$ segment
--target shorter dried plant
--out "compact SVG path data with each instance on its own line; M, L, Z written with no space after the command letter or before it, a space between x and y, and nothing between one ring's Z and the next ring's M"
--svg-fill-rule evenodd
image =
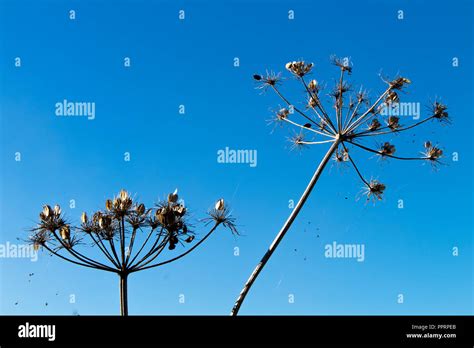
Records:
M361 171L354 155L355 149L373 154L382 159L429 162L434 166L438 165L443 155L443 149L426 140L421 156L400 156L395 145L387 139L374 148L366 142L369 138L391 137L432 121L446 124L450 123L447 107L437 100L432 103L429 115L416 123L404 125L399 116L383 113L384 109L400 105L400 93L412 82L408 78L400 76L391 79L381 78L386 86L385 90L371 101L366 91L361 88L355 91L345 79L352 73L352 63L347 59L332 57L332 62L340 72L333 89L326 94L330 99L334 112L331 117L327 109L322 85L315 79L307 78L314 70L314 64L303 61L294 61L286 64L286 69L296 81L300 83L304 93L304 107L300 108L283 95L279 88L282 83L281 74L253 75L254 79L257 83L257 88L263 91L273 90L286 106L275 112L272 121L280 125L287 125L298 130L290 139L292 149L299 149L315 145L330 144L329 148L318 166L306 188L292 212L244 286L230 314L236 315L252 285L290 227L306 201L328 162L332 159L338 164L349 163L363 184L363 193L368 201L382 201L387 185L375 179L367 179Z
M117 197L105 200L105 209L97 211L89 215L85 212L81 214L81 224L74 226L66 220L59 205L52 207L46 204L39 215L39 223L31 231L29 239L35 250L43 248L53 255L77 265L118 274L120 278L121 315L128 315L127 279L129 274L161 266L180 259L190 253L206 240L220 225L229 229L234 234L238 234L234 218L223 199L219 199L213 208L208 211L208 217L203 220L206 226L211 227L201 240L195 241L196 234L193 230L188 218L189 213L182 200L179 200L177 190L169 194L166 200L159 201L153 208L146 208L144 204L133 200L127 191L121 190ZM161 261L154 261L167 249L169 254L188 244L194 245L178 254ZM87 246L96 247L102 256L100 260L85 255L82 249Z

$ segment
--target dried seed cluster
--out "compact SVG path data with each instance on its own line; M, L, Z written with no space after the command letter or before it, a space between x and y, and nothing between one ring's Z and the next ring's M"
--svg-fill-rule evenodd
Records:
M450 123L447 107L438 100L433 103L430 110L431 115L414 124L405 126L401 124L400 117L394 115L382 116L381 111L386 108L395 106L400 103L400 91L412 83L407 77L399 76L393 79L381 78L388 85L384 92L371 102L366 91L361 88L354 93L350 84L345 81L346 75L352 74L352 64L348 58L340 58L333 56L330 61L339 68L341 73L336 85L328 95L333 99L332 106L334 110L333 116L326 110L321 96L322 86L316 79L306 81L305 76L313 70L313 64L301 60L288 62L284 67L304 86L307 109L303 110L296 108L294 103L284 96L271 76L278 76L279 83L281 74L264 76L254 74L254 79L260 84L259 88L265 88L271 87L288 107L292 106L296 112L290 114L287 108L280 108L272 121L297 127L299 132L288 138L292 149L299 149L312 145L338 142L332 157L335 163L341 163L350 162L366 188L367 199L381 200L386 186L375 180L369 182L362 175L355 160L350 156L347 148L351 147L374 153L382 157L403 160L425 160L437 165L444 154L438 146L426 145L421 157L405 157L395 156L397 146L387 141L383 142L379 149L373 149L363 143L367 138L398 133L414 128L425 123L429 120L435 120L446 123ZM309 134L314 137L307 140Z

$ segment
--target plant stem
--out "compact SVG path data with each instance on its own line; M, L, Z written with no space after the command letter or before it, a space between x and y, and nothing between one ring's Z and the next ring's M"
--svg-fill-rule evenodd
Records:
M241 306L251 287L262 270L270 258L289 229L302 208L324 169L327 164L340 143L340 139L338 137L331 146L322 160L295 207L267 251L250 276L243 288L231 312L231 316L236 316L238 313Z
M128 316L128 281L127 283L128 274L124 273L119 273L120 279L120 295L121 315L124 316Z

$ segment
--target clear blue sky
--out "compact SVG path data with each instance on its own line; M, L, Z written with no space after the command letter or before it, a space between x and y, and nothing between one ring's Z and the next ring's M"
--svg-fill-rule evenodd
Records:
M447 105L455 123L449 128L430 123L425 129L391 138L405 155L417 154L426 139L442 144L448 157L438 172L420 163L388 161L382 164L363 152L358 155L363 172L388 184L384 201L374 206L355 199L362 186L354 171L326 170L298 219L252 289L241 314L472 314L472 230L472 79L473 5L468 1L240 1L46 1L0 0L0 54L1 172L0 243L17 243L15 237L25 237L44 203L60 203L71 220L78 222L81 212L102 208L104 200L123 188L136 193L148 205L177 187L197 220L221 196L231 202L243 237L234 238L229 231L220 230L195 253L176 263L130 276L129 314L227 314L247 277L290 212L287 201L298 198L327 148L323 145L298 153L289 151L286 130L272 132L266 121L281 102L274 94L259 95L250 76L266 69L282 71L287 61L302 58L315 63L314 77L331 85L338 72L329 62L329 55L350 56L354 63L353 86L363 83L374 95L385 87L377 75L382 68L387 75L404 74L414 82L402 99L426 104L438 95ZM114 275L73 266L42 252L37 263L22 259L0 259L0 314L118 314L118 280ZM365 244L365 261L324 259L324 245L331 242ZM96 119L55 117L55 103L63 100L96 102ZM218 164L216 152L225 148L258 150L258 165ZM289 79L283 89L298 97L301 88ZM178 10L186 10L186 21L178 21ZM123 68L123 57L131 57L131 68ZM68 10L76 10L76 20L68 20ZM22 68L14 67L14 57L21 57ZM452 152L459 152L459 162L450 161ZM131 162L123 162L123 153L131 152ZM185 104L186 115L178 114L178 105ZM69 199L76 199L76 209L68 209ZM405 209L397 209L397 200L404 199ZM295 20L288 20L288 10L295 10ZM452 67L452 57L459 57L459 67ZM69 304L69 294L76 294L76 304ZM397 294L404 294L404 304L397 304ZM179 304L178 295L185 294L186 304ZM396 19L399 9L404 10L404 20ZM452 256L452 247L459 247L459 257ZM240 58L240 67L233 67L234 56ZM22 162L15 162L15 152L21 152ZM295 303L288 303L288 294L294 294ZM240 247L240 256L234 256L234 247Z

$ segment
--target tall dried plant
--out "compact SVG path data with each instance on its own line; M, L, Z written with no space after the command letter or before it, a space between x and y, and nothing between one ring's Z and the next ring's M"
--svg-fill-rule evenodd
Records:
M383 116L383 109L398 106L400 101L400 93L411 81L404 77L399 76L391 80L381 77L387 88L371 103L367 93L361 88L355 93L345 78L352 73L352 65L348 59L343 59L332 56L332 63L341 70L335 86L329 95L333 102L334 113L331 117L323 105L321 84L316 80L307 78L314 68L313 64L302 61L294 61L286 64L286 68L301 85L305 94L305 109L300 109L280 92L279 86L282 82L281 74L268 72L264 75L253 75L258 84L258 88L264 91L271 89L285 103L285 107L278 110L272 120L278 124L288 125L299 130L291 139L293 149L314 145L329 144L330 146L318 166L295 207L245 284L230 314L237 315L241 306L251 287L293 223L331 158L338 163L349 162L362 182L367 200L377 201L382 199L386 186L377 180L365 178L352 155L352 150L357 149L374 154L381 158L414 161L427 161L436 166L444 153L439 146L429 141L424 142L424 147L420 157L403 157L396 155L396 147L390 141L382 141L379 148L372 148L365 143L369 138L394 135L409 130L431 121L450 122L446 106L437 100L432 103L429 116L415 123L408 125L402 125L398 116L391 115ZM310 134L317 139L307 139Z
M212 225L209 231L193 246L177 255L161 261L155 261L167 248L171 253L177 246L194 242L196 234L190 228L187 209L179 198L177 191L168 195L167 199L160 201L152 208L146 208L143 203L135 202L127 191L121 190L117 196L105 201L105 210L96 211L89 217L86 212L82 213L80 225L74 226L66 220L59 205L52 207L46 204L39 216L40 221L31 231L29 239L35 250L43 248L53 255L76 265L114 273L119 276L120 299L121 315L128 315L128 276L133 273L161 266L176 261L190 253L201 244L221 225L229 229L236 235L235 221L223 199L219 199L203 221L206 226ZM86 247L96 247L102 255L101 261L86 255L82 249Z

